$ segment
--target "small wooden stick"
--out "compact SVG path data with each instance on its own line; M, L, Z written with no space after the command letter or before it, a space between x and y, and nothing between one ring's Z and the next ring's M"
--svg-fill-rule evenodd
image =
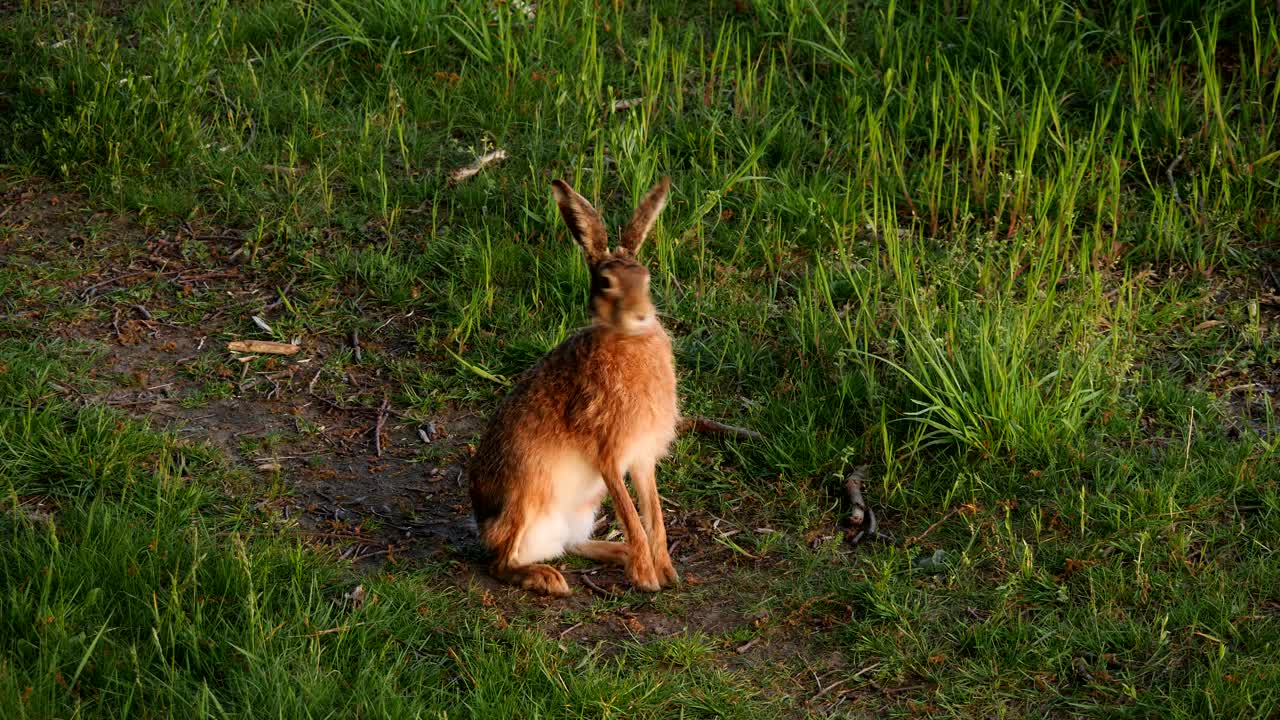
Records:
M228 343L228 349L235 352L242 352L285 355L294 355L302 348L298 345L268 341L246 340L244 341L232 341Z
M909 547L920 542L928 535L953 516L959 512L960 508L958 507L948 512L941 518L930 526L923 532L919 535L913 538L908 538L903 547Z
M608 597L617 597L619 593L609 590L607 590L596 583L585 573L581 573L580 577L584 583L592 590L598 594Z
M812 697L811 702L815 702L829 692L847 682L847 678L842 680L839 680L829 685L825 688L819 689L821 690Z
M682 433L689 432L711 435L720 435L756 441L761 441L765 438L761 433L748 429L725 424L702 417L686 417L681 420L677 430Z
M80 291L79 295L83 299L87 299L90 294L98 288L126 279L132 278L141 275L147 274L152 271L143 270L130 272L108 278L88 286Z
M378 413L375 429L375 449L378 457L382 457L382 434L387 414L389 403L388 397L384 395L383 401Z

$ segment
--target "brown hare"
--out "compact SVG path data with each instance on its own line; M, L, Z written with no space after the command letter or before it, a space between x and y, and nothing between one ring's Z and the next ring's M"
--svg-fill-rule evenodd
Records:
M567 338L527 371L497 409L468 467L473 511L483 544L495 555L490 569L497 579L540 593L564 596L571 592L561 572L544 562L567 552L623 566L634 587L651 592L679 580L669 555L655 469L675 437L679 416L672 346L649 296L650 272L636 260L638 251L666 203L670 180L665 177L648 192L623 231L619 247L610 253L604 223L589 202L563 181L553 181L553 193L564 221L584 252L590 269L590 325ZM591 540L595 519L607 491L625 532L626 543ZM629 472L641 508L638 515L623 479Z

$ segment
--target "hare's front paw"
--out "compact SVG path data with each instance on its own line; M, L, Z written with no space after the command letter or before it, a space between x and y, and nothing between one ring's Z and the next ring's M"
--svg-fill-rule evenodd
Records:
M651 556L648 552L634 553L626 569L626 575L631 584L637 589L647 592L657 592L661 587L659 576L655 570Z
M662 587L666 587L679 582L679 576L673 565L667 549L664 547L659 548L655 546L653 561L656 575Z

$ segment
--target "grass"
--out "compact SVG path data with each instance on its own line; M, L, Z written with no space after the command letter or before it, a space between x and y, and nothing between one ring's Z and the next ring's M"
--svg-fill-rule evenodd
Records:
M718 640L692 632L632 647L624 664L545 640L530 622L499 631L474 596L442 593L428 569L367 582L379 601L356 611L339 600L352 578L278 537L258 538L251 483L218 458L103 411L54 399L50 372L84 383L46 337L52 322L112 318L102 307L50 289L92 268L123 266L146 255L137 245L99 242L93 226L66 256L0 267L8 334L0 466L7 501L0 703L18 717L71 714L336 715L511 714L533 702L545 716L749 713L760 702L796 712L1271 717L1277 712L1280 510L1275 413L1277 231L1280 227L1280 35L1270 2L955 3L915 8L893 2L541 3L531 18L519 2L265 0L255 3L26 3L0 18L0 158L10 185L43 181L136 222L149 236L191 225L225 229L181 243L182 261L203 268L234 249L244 276L287 301L271 320L275 338L366 338L362 359L343 349L327 357L325 375L373 367L397 403L426 417L448 409L486 410L511 378L585 320L586 270L557 218L547 182L564 175L617 224L659 174L674 176L673 198L647 251L658 303L675 338L685 410L751 425L766 442L725 447L683 437L662 475L673 501L748 530L722 539L736 557L763 557L773 569L749 601L773 630L805 627L812 653L838 652L844 664L819 683L843 683L813 699L771 692L768 673L725 674L711 656ZM114 305L165 304L169 321L191 327L228 302L223 294L152 280L108 292ZM841 476L869 464L869 496L896 542L847 548L839 543ZM187 367L208 388L196 404L239 392L214 361ZM493 147L509 157L460 184L445 176ZM22 498L53 498L53 520L31 519ZM257 333L246 312L227 312L226 335Z
M520 717L563 715L660 717L701 705L700 716L742 715L751 705L731 680L709 671L658 680L658 669L596 661L590 651L564 649L530 631L502 630L476 597L433 590L423 581L386 573L363 579L366 595L359 604L345 597L355 585L337 564L304 550L247 503L229 503L215 491L235 471L205 450L100 410L48 401L64 364L6 341L0 353L6 402L0 412L0 462L7 491L0 562L5 580L0 626L6 639L0 670L0 690L8 717L122 716L275 717L357 716L406 717L461 715ZM698 645L674 642L668 653L694 652Z

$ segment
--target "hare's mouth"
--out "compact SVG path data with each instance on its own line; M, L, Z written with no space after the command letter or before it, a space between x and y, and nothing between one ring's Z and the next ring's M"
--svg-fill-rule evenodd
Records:
M652 312L642 313L625 313L617 320L617 329L627 335L641 335L652 331L658 324L658 319L656 313Z

